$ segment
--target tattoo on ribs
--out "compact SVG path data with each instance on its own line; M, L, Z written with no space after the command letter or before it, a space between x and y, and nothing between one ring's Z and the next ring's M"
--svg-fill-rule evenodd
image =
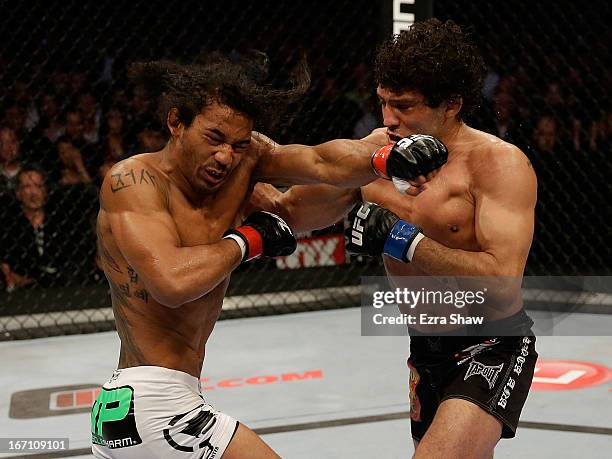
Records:
M146 303L148 303L149 296L148 292L144 289L139 289L141 290L136 290L134 294L136 298L138 298L145 302Z
M121 340L121 351L120 363L126 366L143 365L148 363L142 351L132 336L131 333L127 327L128 321L125 310L133 309L133 306L128 298L124 293L122 288L109 279L113 309L116 319L116 324Z
M114 271L118 273L123 273L118 264L114 259L107 248L105 247L99 224L96 227L97 241L97 245L98 257L105 263Z
M138 283L138 275L136 271L130 266L128 265L127 267L127 271L130 279L130 283Z
M157 187L156 177L147 170L142 168L139 172L134 172L134 169L130 169L130 171L126 173L121 173L111 174L111 191L114 193L123 189L136 185L147 184Z

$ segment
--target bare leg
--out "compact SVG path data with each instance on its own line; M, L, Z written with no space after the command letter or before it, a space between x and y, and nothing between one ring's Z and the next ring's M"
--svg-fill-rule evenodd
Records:
M241 459L245 458L260 459L265 459L280 458L257 434L243 424L239 424L238 428L233 438L222 456L222 459Z
M476 405L463 399L450 399L444 401L439 407L431 425L420 442L415 442L416 451L413 459L446 459L459 458L488 459L493 457L493 450L500 438L502 425L499 420Z

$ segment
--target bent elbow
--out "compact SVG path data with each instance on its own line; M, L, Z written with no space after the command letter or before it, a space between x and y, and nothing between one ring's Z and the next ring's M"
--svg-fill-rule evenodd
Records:
M160 279L149 287L151 296L160 304L166 307L174 309L179 307L186 303L187 301L183 292L175 281L168 279Z

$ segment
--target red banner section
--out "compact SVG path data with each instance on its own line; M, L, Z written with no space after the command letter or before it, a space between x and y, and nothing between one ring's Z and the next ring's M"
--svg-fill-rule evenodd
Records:
M344 236L341 234L330 234L332 235L317 236L300 240L298 242L297 249L293 254L286 257L280 257L276 259L276 264L279 269L293 269L340 265L345 263L345 255Z

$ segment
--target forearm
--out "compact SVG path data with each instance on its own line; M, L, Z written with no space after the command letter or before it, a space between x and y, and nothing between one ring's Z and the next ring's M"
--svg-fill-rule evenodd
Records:
M378 146L372 143L357 140L339 139L315 146L297 145L268 145L265 154L261 155L253 175L256 180L273 184L288 186L292 185L327 184L345 188L355 188L369 183L377 178L371 164L371 156Z
M345 188L356 188L367 184L378 178L371 164L371 157L377 146L360 141L342 140L335 140L322 144L314 148L318 157L317 165L318 173L318 182Z
M240 264L242 257L241 251L237 243L232 240L223 239L217 243L190 247L180 247L167 253L155 260L151 260L147 265L156 267L144 279L146 285L152 295L159 303L172 308L177 308L184 304L197 299L208 293L228 277L233 270Z
M491 253L471 251L460 249L450 248L429 238L425 237L417 244L411 263L402 264L398 266L405 266L406 273L411 273L411 266L431 276L469 276L488 277L511 276L521 276L522 272L516 264L502 263Z
M281 215L296 232L305 232L328 227L340 221L361 198L360 188L346 189L325 185L313 185L311 186L294 186L284 193L278 195L275 200L275 211Z

